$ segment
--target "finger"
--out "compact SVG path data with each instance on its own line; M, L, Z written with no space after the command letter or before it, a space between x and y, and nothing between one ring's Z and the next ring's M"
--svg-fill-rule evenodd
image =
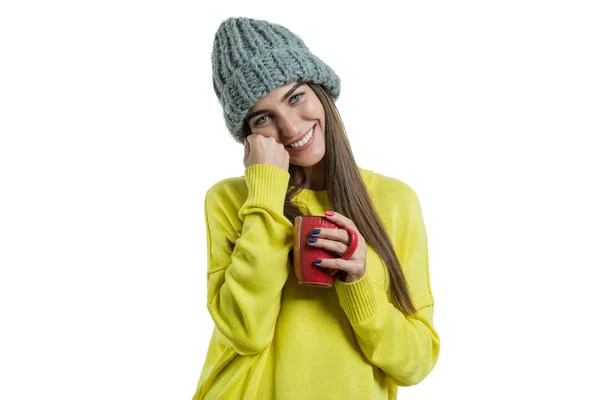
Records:
M336 271L346 271L346 272L350 271L353 267L348 261L339 259L338 257L333 259L320 259L321 261L319 263L315 262L314 264L322 268L327 268Z
M347 231L343 229L327 228L315 228L309 233L313 237L334 240L347 244L350 240L350 236Z
M353 221L343 215L333 211L326 211L325 216L327 219L332 221L338 225L344 228L348 227L349 228L353 228L351 229L357 230L355 225Z
M348 247L347 245L339 241L320 238L319 239L315 238L310 238L307 243L311 246L320 248L337 254L341 256L347 251Z

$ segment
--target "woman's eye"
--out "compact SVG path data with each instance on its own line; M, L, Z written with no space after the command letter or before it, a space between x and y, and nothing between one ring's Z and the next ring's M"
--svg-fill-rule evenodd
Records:
M297 102L303 95L302 93L298 93L300 94L296 94L290 98L290 102L293 103Z
M302 97L303 97L304 93L298 93L292 96L291 95L289 102L293 104L297 103ZM266 122L269 117L265 115L255 120L254 125L254 126L258 126L261 125Z
M267 116L263 116L261 117L255 121L254 125L257 126L261 124L265 121L266 121Z

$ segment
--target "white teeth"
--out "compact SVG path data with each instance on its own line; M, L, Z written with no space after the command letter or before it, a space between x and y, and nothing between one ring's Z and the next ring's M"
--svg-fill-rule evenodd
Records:
M305 144L312 138L313 132L313 128L311 128L311 129L305 137L301 140L290 145L290 147L296 148L301 146Z

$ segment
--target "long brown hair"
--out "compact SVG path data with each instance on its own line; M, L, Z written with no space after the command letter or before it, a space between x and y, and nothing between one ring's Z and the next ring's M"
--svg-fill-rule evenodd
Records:
M325 117L325 130L326 150L324 158L325 166L325 186L334 209L352 220L368 245L372 247L387 267L390 278L393 305L407 316L416 312L407 283L389 237L373 205L358 168L342 121L336 106L329 92L320 85L309 82L305 82L315 93L324 107ZM306 182L292 184L291 180L298 176L301 167L290 165L290 185L294 187L287 191L284 206L284 215L293 223L295 216L307 214L291 201L295 195L306 187ZM250 127L245 123L243 128L244 136L250 134Z

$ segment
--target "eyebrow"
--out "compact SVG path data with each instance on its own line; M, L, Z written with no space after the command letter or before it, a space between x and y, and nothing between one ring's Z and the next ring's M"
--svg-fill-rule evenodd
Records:
M304 82L298 82L289 90L283 95L280 101L283 102L289 97L290 97L293 92L297 89L305 84ZM246 117L247 121L249 121L256 116L263 113L267 112L267 110L259 110L249 113Z

